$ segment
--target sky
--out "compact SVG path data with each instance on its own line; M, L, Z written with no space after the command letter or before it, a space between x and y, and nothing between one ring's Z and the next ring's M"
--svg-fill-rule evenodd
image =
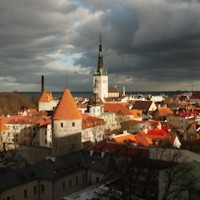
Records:
M50 91L62 91L67 86L71 91L92 91L93 73L97 67L98 55L99 36L101 33L104 61L104 66L109 75L109 85L112 86L116 85L121 91L124 85L127 91L163 91L186 90L200 90L200 0L100 0L16 0L0 0L0 92L21 91L41 91L41 75L45 76L45 90Z

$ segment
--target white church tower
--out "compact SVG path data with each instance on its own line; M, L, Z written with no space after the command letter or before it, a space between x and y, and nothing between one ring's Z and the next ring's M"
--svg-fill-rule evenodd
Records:
M99 97L100 97L103 102L105 97L106 99L108 96L108 76L107 72L104 68L103 61L102 47L101 42L101 37L100 35L99 51L98 60L98 64L97 69L94 74L93 77L93 93L96 94L97 92L98 96Z

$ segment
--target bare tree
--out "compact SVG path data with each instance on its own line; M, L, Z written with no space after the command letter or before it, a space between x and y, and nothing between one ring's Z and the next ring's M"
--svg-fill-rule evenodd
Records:
M194 190L194 186L200 181L199 177L194 175L197 168L200 167L200 163L196 168L190 163L182 162L186 160L184 156L180 150L159 148L154 148L158 150L158 155L154 159L150 159L147 157L145 155L147 149L140 149L140 151L135 147L135 155L130 156L128 147L123 149L122 157L117 157L117 162L119 169L118 180L113 184L114 189L121 191L121 199L126 200L131 200L140 198L148 200L166 200L183 199L183 197L190 189Z
M98 124L95 122L94 121L94 125L91 129L91 133L92 131L93 138L95 142L96 143L101 140L103 139L103 135L105 134L105 128L104 124Z
M179 199L181 200L186 198L184 197L189 195L187 194L189 191L194 189L193 187L196 183L200 181L200 176L194 176L193 172L195 169L192 163L175 163L174 165L163 170L159 172L159 186L160 190L159 197L160 200L169 200Z

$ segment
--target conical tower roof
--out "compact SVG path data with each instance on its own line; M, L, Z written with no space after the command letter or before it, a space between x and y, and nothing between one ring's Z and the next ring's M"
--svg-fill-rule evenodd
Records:
M64 91L59 103L55 111L53 116L53 120L67 120L82 119L82 117L73 98L69 89L67 87Z

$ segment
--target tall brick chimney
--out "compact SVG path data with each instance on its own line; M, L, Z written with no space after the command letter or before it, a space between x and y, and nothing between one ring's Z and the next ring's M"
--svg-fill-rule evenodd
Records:
M41 93L45 92L44 91L44 75L42 75L41 78Z

